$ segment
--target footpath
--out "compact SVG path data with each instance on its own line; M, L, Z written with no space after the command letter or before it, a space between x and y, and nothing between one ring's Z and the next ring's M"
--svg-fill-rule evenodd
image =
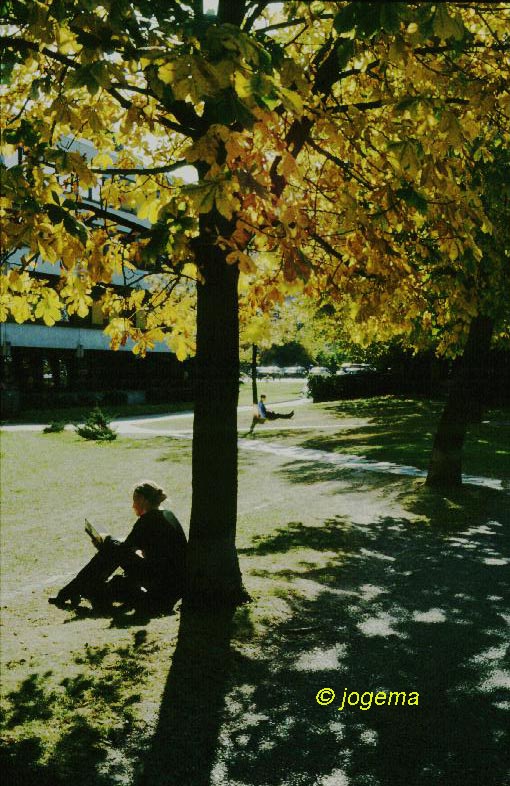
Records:
M414 477L426 477L426 472L415 467L384 461L375 461L356 455L284 445L272 441L241 437L237 440L239 448L243 450L268 453L295 461L322 463L350 471L366 471ZM120 418L112 421L112 425L119 435L144 438L162 436L191 440L193 431L193 410L164 416L157 415L129 418ZM469 475L463 475L463 483L510 493L510 483L501 479ZM310 430L310 425L300 425L292 421L286 421L277 425L263 425L264 432L289 430L296 431ZM45 426L40 424L3 425L1 430L10 431L42 431ZM352 422L348 420L341 423L314 425L314 430L338 430L351 426ZM278 408L297 407L307 403L305 398L278 403ZM238 406L238 413L251 412L253 405ZM73 426L68 425L65 429L72 430Z

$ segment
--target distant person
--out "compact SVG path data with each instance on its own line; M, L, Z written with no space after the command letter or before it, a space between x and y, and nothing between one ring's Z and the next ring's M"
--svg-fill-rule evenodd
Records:
M260 399L257 405L257 411L253 417L251 426L248 434L252 434L257 423L264 423L267 418L267 420L286 419L291 419L294 415L294 409L290 413L284 414L276 413L266 408L266 395L261 393Z
M62 608L79 604L81 597L90 600L95 608L107 608L115 600L129 602L150 611L170 610L178 599L182 597L184 589L187 542L181 524L170 510L161 510L159 506L167 498L165 492L153 481L142 481L133 490L133 508L138 518L127 538L122 542L109 536L103 537L94 532L91 536L98 552L70 583L60 590L55 597L49 598L49 602ZM123 568L124 575L110 578L117 568Z

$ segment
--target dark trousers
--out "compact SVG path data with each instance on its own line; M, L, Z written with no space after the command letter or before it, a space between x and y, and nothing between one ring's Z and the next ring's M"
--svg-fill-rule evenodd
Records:
M143 600L145 595L147 600L175 602L180 595L176 587L169 587L168 576L159 575L148 562L121 542L108 536L99 548L97 553L58 594L60 600L74 599L81 596L95 602L118 600ZM124 569L124 576L107 581L118 568Z
M252 421L248 434L254 433L253 432L256 424L259 423L263 424L266 420L289 419L293 417L294 412L289 413L285 414L276 413L272 411L266 411L266 415L264 419L261 415L254 415Z
M293 412L286 414L274 413L276 412L270 411L266 411L266 417L268 420L285 419L291 419L294 413Z

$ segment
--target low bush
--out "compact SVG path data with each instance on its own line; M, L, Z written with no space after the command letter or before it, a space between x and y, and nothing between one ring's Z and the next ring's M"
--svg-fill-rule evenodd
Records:
M59 433L63 431L66 425L65 421L54 420L48 425L43 429L43 433Z
M84 424L75 426L75 429L79 436L85 439L99 441L111 441L116 439L117 434L110 426L110 418L104 414L99 407L95 407L88 416Z

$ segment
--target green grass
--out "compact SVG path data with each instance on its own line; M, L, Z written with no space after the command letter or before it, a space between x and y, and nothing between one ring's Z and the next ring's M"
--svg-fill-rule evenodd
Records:
M256 429L257 438L298 444L302 447L363 456L370 460L385 461L427 469L434 436L443 406L443 402L414 399L403 399L388 396L378 398L317 404L300 407L292 423L280 429L278 420L269 431L263 426ZM463 470L466 474L479 475L504 479L510 479L510 411L506 409L495 409L487 412L482 423L469 425L463 452ZM292 424L309 426L307 432L301 437L297 431L292 431ZM322 428L315 428L319 420Z
M2 433L2 579L4 636L2 649L4 770L6 781L31 786L113 786L118 783L159 786L173 782L189 786L241 783L245 786L346 783L356 786L417 783L498 786L504 781L505 720L503 679L505 575L508 569L510 513L507 494L470 486L446 495L427 490L420 481L369 472L351 472L319 462L240 449L238 547L244 579L255 601L233 615L179 615L146 620L125 615L115 618L65 612L48 605L47 600L92 554L82 527L85 515L99 530L125 536L133 521L129 492L141 476L155 479L167 489L170 505L187 529L191 499L191 440L172 437L120 438L109 444L87 443L72 433ZM440 405L423 402L382 400L301 405L288 428L259 427L255 436L262 441L381 456L411 464L425 459L428 436L419 436L426 425L431 434ZM497 412L471 436L466 452L475 474L503 477L509 412ZM328 686L336 690L419 690L420 707L338 711L339 702L321 708L314 700L318 689ZM135 775L143 764L147 781ZM239 413L242 428L250 413Z
M263 393L266 394L268 406L286 401L300 398L305 384L305 379L283 379L272 380L257 380L258 397ZM246 382L241 384L239 395L239 405L247 405L252 403L252 394L251 383Z

